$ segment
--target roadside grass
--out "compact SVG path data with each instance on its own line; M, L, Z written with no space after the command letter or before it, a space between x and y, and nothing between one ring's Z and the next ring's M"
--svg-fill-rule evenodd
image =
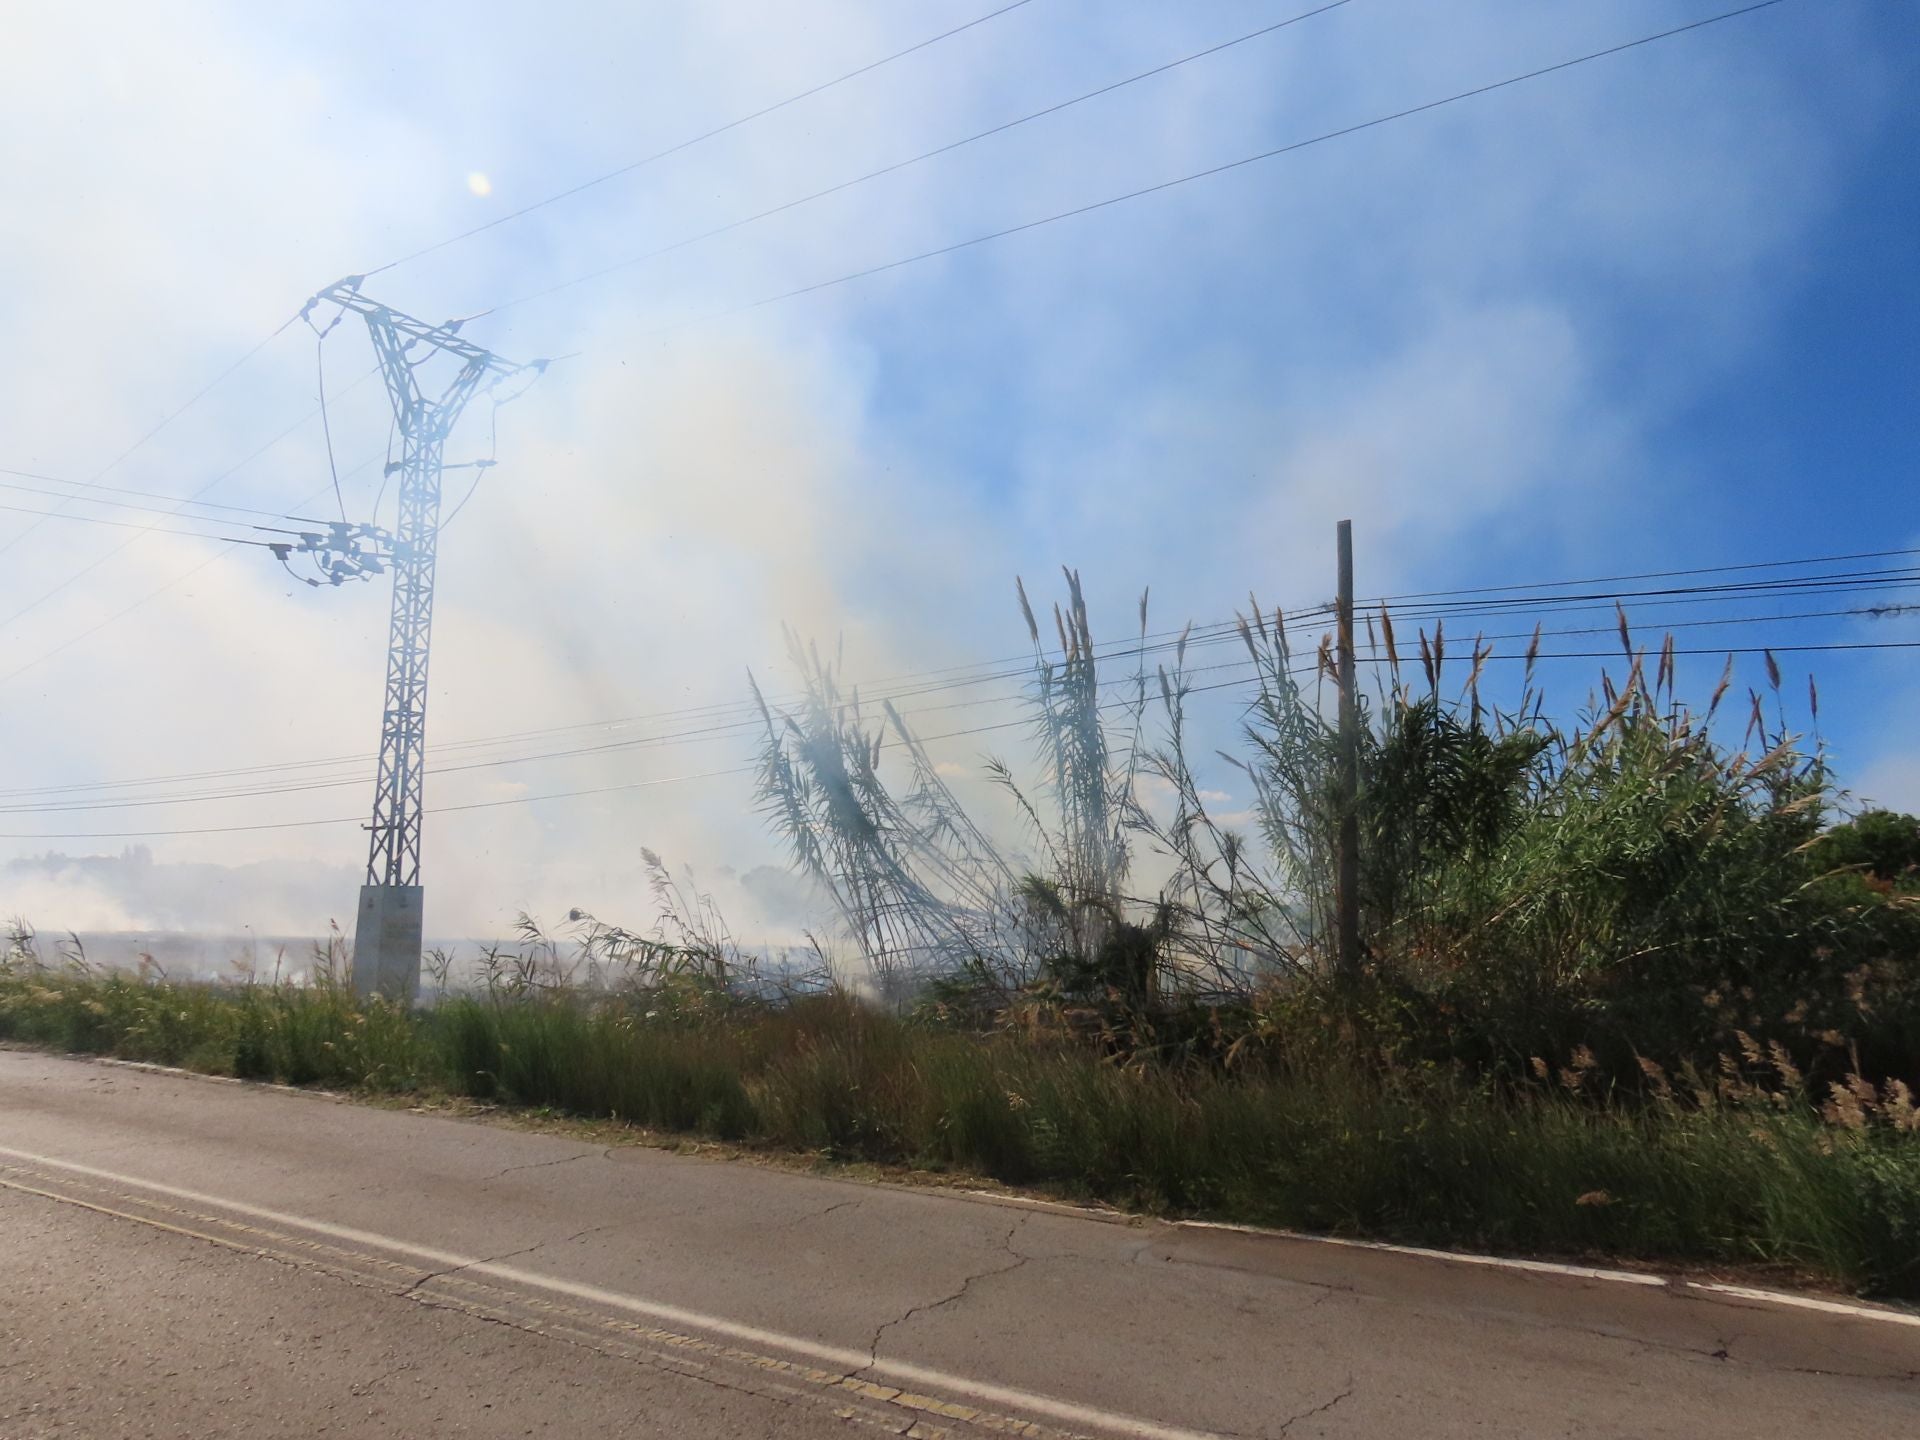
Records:
M1788 1267L1864 1293L1920 1298L1920 1126L1904 1088L1840 1087L1823 1104L1781 1079L1772 1089L1726 1076L1617 1095L1563 1071L1557 1083L1493 1085L1438 1066L1260 1059L1233 1067L1120 1064L1081 1041L1006 1033L965 1033L900 1019L836 994L708 1012L660 1011L567 993L523 998L454 998L412 1015L330 984L201 986L78 972L0 968L0 1039L245 1077L382 1094L466 1097L843 1160L967 1172L1148 1211L1511 1252Z

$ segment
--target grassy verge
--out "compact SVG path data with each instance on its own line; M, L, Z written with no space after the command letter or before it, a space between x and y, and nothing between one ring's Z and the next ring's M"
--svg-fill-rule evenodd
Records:
M414 1016L330 988L185 986L43 972L0 976L0 1038L248 1077L386 1093L467 1096L850 1160L970 1172L1144 1209L1478 1248L1664 1261L1780 1265L1862 1292L1920 1298L1920 1127L1871 1103L1838 1112L1783 1095L1707 1093L1628 1106L1550 1088L1496 1091L1435 1071L1257 1066L1233 1071L1117 1067L1081 1045L927 1030L835 997L693 1017L576 1000L456 1000Z

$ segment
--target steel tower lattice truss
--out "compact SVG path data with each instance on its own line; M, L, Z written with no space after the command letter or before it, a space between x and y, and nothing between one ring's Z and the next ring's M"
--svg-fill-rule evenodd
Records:
M315 296L306 309L330 304L364 316L390 398L402 453L387 469L398 478L398 518L392 541L393 586L378 772L372 813L366 880L361 893L354 957L355 989L411 1001L417 991L422 939L421 837L430 642L445 443L470 400L516 376L535 377L545 369L544 360L518 366L459 336L460 321L432 326L361 295L359 276L346 278ZM425 367L444 358L458 367L436 392L422 374Z

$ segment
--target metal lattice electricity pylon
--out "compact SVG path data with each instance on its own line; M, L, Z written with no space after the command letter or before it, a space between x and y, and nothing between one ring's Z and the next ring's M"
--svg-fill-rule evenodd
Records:
M417 992L423 933L421 848L429 658L445 444L461 414L475 396L517 376L536 377L547 363L512 364L458 335L461 321L432 326L361 295L357 275L323 290L305 307L339 306L334 325L350 310L365 318L391 403L402 455L388 464L388 475L397 475L398 519L391 539L392 598L381 738L366 877L361 893L353 966L355 989L411 1001ZM423 367L445 358L457 367L436 391L423 382Z

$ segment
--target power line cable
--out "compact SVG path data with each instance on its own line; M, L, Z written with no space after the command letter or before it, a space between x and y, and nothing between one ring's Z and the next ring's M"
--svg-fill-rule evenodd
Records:
M1540 603L1462 612L1434 612L1395 610L1388 612L1396 625L1426 621L1480 621L1548 615L1599 614L1614 615L1628 597L1624 595L1610 603ZM1635 623L1666 623L1648 620L1649 614L1723 603L1730 599L1785 599L1802 592L1782 592L1772 595L1762 590L1733 595L1715 594L1684 595L1634 606ZM1904 594L1920 587L1920 579L1839 584L1811 592L1822 596ZM1363 619L1378 612L1371 610L1355 612ZM1455 635L1468 633L1456 629Z
M1671 653L1678 656L1777 655L1791 653L1904 650L1920 649L1920 641L1861 641L1747 646L1743 647L1713 647L1675 648ZM1532 657L1537 661L1560 660L1623 659L1621 650L1607 650L1567 652L1541 652ZM1485 659L1506 661L1525 660L1524 654L1491 654ZM1392 663L1385 657L1360 657L1364 663Z
M683 731L635 737L618 741L434 767L433 774L442 775L661 746L689 741L725 739L761 727L757 714L740 720L718 722ZM359 772L334 779L157 797L0 805L0 813L52 813L222 801L364 785L366 776ZM1872 611L1845 609L1787 615L1716 617L1670 625L1667 629L1784 623L1791 620L1870 615ZM1024 687L1011 693L917 707L907 713L912 717L991 704L1015 704L1030 699L1031 691ZM1473 636L1474 648L1500 640L1561 638L1612 632L1611 625ZM1183 676L1242 668L1258 661L1244 659L1211 665L1180 667ZM1098 682L1105 690L1136 685L1143 676L1121 674ZM1698 650L1674 650L1674 654L1733 653L1717 646ZM203 777L162 777L163 784ZM1791 648L1783 644L1763 648L1784 652ZM1581 658L1587 651L1554 657ZM105 787L47 787L51 790ZM43 792L4 792L16 796ZM284 773L288 766L269 773Z
M454 813L593 796L753 772L758 766L746 765L690 774L500 799L426 807L424 814ZM306 828L328 825L365 823L359 814L310 820L134 832L71 832L56 834L0 834L0 839L61 839L152 838ZM916 739L924 746L940 741L1028 726L1030 721L1023 719L971 727ZM1225 682L1219 686L1197 687L1188 693L1231 687L1246 682ZM880 742L884 749L900 748L902 742L896 738ZM1127 702L1110 702L1099 707L1108 710L1122 706Z
M464 750L483 749L583 730L617 729L639 721L707 718L710 726L725 726L729 716L743 717L728 728L754 724L752 703L744 700L517 732L444 743L433 748L436 756ZM373 757L363 754L126 780L0 791L0 795L19 798L32 795L122 789L151 784L174 784L203 779L229 779L259 774L276 775L298 770L363 765ZM913 685L914 676L901 677L866 691L868 698L905 699L1007 679L1020 679L1031 673L1032 657L1025 657L1012 669L975 666L957 678ZM511 755L466 766L437 765L435 773L639 747L679 738L674 735L648 734L530 756ZM1664 628L1759 623L1831 616L1879 616L1899 607L1872 606L1768 616L1712 617L1704 620L1663 622ZM1184 632L1158 632L1165 636L1182 636L1190 649L1236 640L1236 622L1223 622L1205 627L1190 627ZM1101 660L1107 662L1165 651L1180 643L1152 637L1102 651ZM1727 598L1756 598L1751 592L1729 597L1717 595L1692 596L1658 602L1658 608L1698 603L1718 603ZM1472 618L1483 620L1541 613L1539 607L1478 611ZM1544 631L1550 635L1605 633L1611 625L1583 629ZM1320 618L1325 611L1306 609L1293 611L1293 620ZM1592 605L1554 605L1552 611L1611 609ZM1402 611L1398 614L1402 624L1430 617ZM1475 642L1506 637L1475 633ZM1707 574L1722 571L1729 567L1702 567ZM1760 562L1757 569L1780 562ZM1649 624L1642 611L1639 624ZM351 784L363 779L356 773ZM1882 583L1868 588L1886 589Z
M288 318L191 396L167 414L151 428L94 474L88 485L96 484L112 471L254 358L293 324L297 315ZM0 555L4 554L35 531L45 521L37 521L0 546Z
M1782 4L1788 0L1757 0L1750 4L1406 108L1146 186L920 252L766 296L737 306L661 327L648 334L659 335L694 324L714 322L972 248L1140 199L1359 133Z
M673 784L752 773L759 767L746 765L695 773L546 793L426 807L423 814L446 814L590 797ZM139 839L296 829L330 825L365 823L361 814L297 821L141 831L0 833L0 839L41 841L75 839ZM1721 648L1675 649L1676 655L1773 654L1812 652L1920 649L1920 641L1903 642L1862 642ZM945 740L1032 726L1029 719L1017 719L916 738L919 745L931 745ZM1620 658L1614 651L1557 652L1535 655L1535 661ZM1255 681L1239 680L1188 688L1184 696L1247 686ZM1132 702L1108 702L1100 709L1131 708ZM1356 657L1369 664L1387 664L1385 657ZM1311 673L1317 666L1304 665L1288 673ZM902 741L882 740L882 748L899 748ZM1489 656L1503 661L1520 660L1522 655Z
M55 498L70 499L89 504L107 505L166 514L178 514L182 505L262 518L312 523L325 523L261 508L195 500L171 494L122 487L90 486L85 494L45 489L19 483L19 479L37 480L53 485L75 487L87 483L0 466L0 474L19 477L12 481L0 480L0 488ZM111 496L131 496L139 500L160 502L170 508L160 510L153 506L109 498ZM189 518L215 518L194 516Z
M435 766L435 774L635 747L714 733L728 733L759 726L756 702L744 700L658 713L642 718L669 719L706 715L711 719L708 726L675 734L650 735L528 756L511 756L465 765ZM3 797L176 783L199 779L219 779L349 764L359 766L376 757L364 754L113 782L98 782L0 791ZM889 689L867 689L863 693L868 700L899 700L1011 678L1025 678L1035 662L1030 655L1018 670L991 671L921 686L896 685ZM588 723L464 741L446 742L433 749L435 755L585 729L596 729L623 722ZM1155 644L1141 643L1107 651L1099 658L1111 661L1173 648L1176 641ZM1023 692L916 709L913 713L1013 701ZM778 697L770 703L777 707L787 701ZM361 783L364 777L357 774L348 783Z
M1920 548L1905 548L1757 562L1748 562L1511 585L1482 586L1378 596L1368 603L1375 604L1468 595L1484 595L1521 590L1542 590L1592 584L1621 583L1633 581L1825 564L1920 555Z
M165 527L152 522L118 519L108 516L76 514L57 511L46 511L0 503L0 511L38 517L42 520L50 519L136 530L144 534L151 533L252 545L264 546L267 542L241 538L230 535ZM257 529L269 529L274 527L253 527ZM139 510L149 507L131 507ZM166 514L173 512L156 512Z
M496 304L478 315L497 314L710 240L947 154L1190 64L1270 35L1347 4L1352 0L1332 0L1325 4L1129 76L876 169L573 278Z
M1170 189L1182 185L1237 169L1326 142L1331 140L1390 123L1445 106L1492 92L1596 60L1621 53L1679 35L1784 3L1786 0L1758 0L1754 3L1708 17L1699 20L1624 42L1550 65L1538 68L1513 76L1418 105L1406 108L1381 116L1328 132L1283 146L1273 148L1253 155L1161 182L1116 196L1111 197L1014 226L1008 227L913 255L808 285L796 288L752 302L746 305L707 318L715 319L747 311L847 283L925 260L931 259L1043 226L1104 209L1115 205ZM681 144L661 154L671 153L719 133L779 108L809 94L817 93L821 89L829 87L853 76L900 57L897 55L889 57L842 77L794 97L735 122ZM516 217L521 211L511 215L505 216L461 234L414 252L375 270L366 272L370 275L404 263L483 230ZM82 574L88 573L119 553L117 549L61 584L53 590L43 595L4 621L0 621L0 629L4 629L26 613L70 584ZM660 157L654 156L636 162L617 171L588 182L570 191L559 194L528 208L538 208L538 205L551 203L570 194L612 178L616 175L627 172ZM1030 2L1030 0L1016 0L1015 4L1004 7L978 19L920 44L912 49L923 48L927 45L980 23ZM210 389L253 355L268 342L263 341L227 371L210 383L206 389ZM283 331L291 322L291 318L268 337L269 341ZM203 390L193 398L196 400L207 391ZM168 423L174 416L170 415L162 424ZM0 546L0 554L9 547ZM16 543L24 534L8 544ZM911 53L911 49L898 54ZM181 412L187 407L182 405Z
M743 313L1103 209L1314 146L1782 4L1786 0L1757 0L1750 4L1301 140L1071 209L770 296L704 318L712 320ZM1018 0L949 31L637 161L365 272L365 277L379 274L651 163L1021 7L1031 0ZM998 127L1003 130L1055 111L1331 9L1327 5L1228 42ZM991 131L956 142L948 150L995 132ZM535 296L524 296L493 308L522 303Z
M648 166L886 66L1024 7L1032 0L1016 0L997 9L749 113L483 223L447 237L364 272L365 277L375 276L496 228Z
M4 685L114 624L232 552L238 542L226 545L189 568L154 588L120 610L1 676L0 685ZM326 492L323 488L299 503L303 507L323 497ZM348 472L349 478L372 460Z
M1505 596L1495 599L1431 602L1417 609L1422 618L1472 617L1483 614L1512 613L1527 609L1554 609L1585 601L1611 601L1617 604L1638 600L1663 600L1704 595L1725 596L1780 595L1881 586L1903 586L1920 581L1920 568L1906 568L1848 572L1762 581L1633 590L1599 590L1557 595Z
M436 774L640 747L693 737L737 732L760 725L754 701L744 700L674 712L656 712L652 718L676 718L709 714L710 724L693 730L647 735L531 755L515 755L467 764L434 766ZM313 760L111 782L0 791L0 797L175 783L198 779L217 779L347 764L361 766L376 757L364 754ZM897 689L889 693L863 692L868 699L903 699L1010 678L1021 678L1030 673L1031 659L1025 670L986 674L913 689ZM608 722L593 723L477 740L446 742L429 752L437 756L456 749L485 747L575 730L603 728ZM1013 694L918 708L914 713L1012 701L1024 691ZM1109 661L1145 651L1126 650L1101 657ZM365 777L357 772L347 783L361 784Z
M742 766L690 775L590 787L568 791L432 807L424 813L447 813L605 794L685 781L752 772L755 766ZM1848 642L1761 645L1741 647L1677 647L1668 653L1676 655L1767 655L1814 652L1900 650L1920 648L1920 641L1901 642ZM295 828L358 821L359 816L320 820L135 832L68 832L0 836L11 839L144 838ZM1032 725L1030 719L1019 719L919 737L922 744ZM1621 658L1615 650L1535 653L1530 662ZM1258 683L1257 676L1181 689L1183 697ZM42 813L132 806L89 804L38 808L8 807L7 813ZM206 799L252 798L254 794L333 788L331 784L288 787L285 791L255 792L242 796L210 796ZM1490 653L1481 657L1482 661L1510 661L1529 658L1521 655ZM1100 709L1131 708L1136 700L1103 703ZM1360 656L1364 664L1392 664L1384 656ZM1309 674L1318 668L1317 663L1294 667L1289 674ZM1236 661L1209 669L1242 668L1255 661ZM185 803L177 799L134 802L139 805ZM1133 684L1132 676L1106 683ZM899 741L887 741L886 748L896 747Z
M137 521L118 517L42 510L0 503L0 510L69 522L98 524L122 528L133 528L154 533L186 535L201 538L223 539L240 537L159 526L154 522ZM144 514L155 514L165 518L179 518L211 524L238 524L215 516L183 515L177 511L125 502L107 501L101 503ZM294 534L301 533L285 527L251 524L244 527L256 531ZM0 488L17 488L5 486L0 481ZM296 517L278 517L292 520Z
M297 313L286 318L273 330L158 422L105 466L98 474L102 476L112 471L254 358L291 326L298 317Z
M758 726L749 701L690 708L679 712L656 712L656 718L709 716L709 724L691 731L643 734L618 740L527 755L513 754L467 764L434 766L436 774L647 747L687 739L723 735ZM135 779L0 791L0 796L19 798L38 795L133 788L153 784L174 784L203 779L229 779L257 775L281 775L300 770L364 765L372 756L355 755ZM1849 609L1766 616L1722 617L1666 623L1655 628L1675 629L1702 626L1767 623L1831 616L1880 616L1897 607L1854 607ZM625 719L447 743L433 749L436 756L460 749L489 748L521 740L583 729L615 728L630 722ZM891 697L898 699L1028 675L1031 660L1020 670L972 675L954 681L894 691ZM1188 639L1190 649L1238 638L1230 623L1208 636ZM1152 644L1108 653L1100 658L1109 661L1173 648L1166 644ZM983 703L1008 703L1021 697L1016 694L921 708L925 710L964 708ZM1541 631L1548 636L1607 633L1615 627L1609 626ZM1476 632L1471 638L1475 644L1498 639L1525 638L1530 631L1505 635ZM364 783L357 767L351 776L310 788ZM1534 611L1489 612L1480 618L1497 618L1505 614L1530 614ZM1106 684L1133 684L1133 677L1120 677ZM1185 667L1189 674L1217 667Z
M906 699L1029 675L1035 658L1029 654L889 676L863 691L868 698ZM586 730L616 729L651 720L723 719L730 715L752 715L753 701L741 700L593 720L444 742L432 748L435 755L489 748ZM356 754L225 769L103 782L0 790L0 796L23 796L227 778L366 763L372 754ZM1182 643L1193 649L1237 639L1237 621L1224 621L1157 632L1100 649L1098 657L1103 663L1164 652ZM1869 552L1642 573L1668 577L1819 564L1920 551ZM1768 616L1722 617L1665 623L1667 628L1753 623L1844 615L1877 616L1899 607L1866 607ZM1488 619L1552 612L1613 609L1609 606L1564 602L1568 597L1551 597L1556 603L1549 607L1517 605L1477 611L1469 618ZM1431 594L1501 593L1513 589L1544 590L1560 584L1592 584L1600 580L1641 578L1636 576L1590 577L1573 581L1536 581L1523 586L1482 586ZM1700 603L1719 603L1728 598L1764 598L1764 593L1743 588L1738 595L1698 594L1658 600L1653 608L1661 609ZM1300 606L1278 609L1292 625L1332 613L1327 606ZM1882 579L1866 586L1847 584L1846 590L1910 589L1910 581L1892 585ZM1394 613L1402 623L1435 617L1405 607ZM1582 630L1556 630L1546 634L1602 633L1612 626ZM639 736L614 745L652 743L658 736ZM803 697L774 697L770 703L781 705ZM595 746L563 753L584 753L613 746ZM1378 597L1365 605L1369 609L1390 597ZM1647 623L1644 612L1638 612L1642 626Z
M784 301L1130 201L1396 121L1785 3L1781 0L1757 0L1753 3L1378 117L1072 209L777 294L707 318L716 319ZM519 211L399 258L366 274L384 271L585 189L801 99L1030 2L1018 1L927 41L711 131ZM292 317L107 466L111 468L287 329ZM121 546L0 623L1 630L120 551ZM44 521L0 547L1 554Z
M1852 607L1843 609L1760 616L1716 617L1686 621L1667 621L1655 626L1637 626L1632 628L1668 635L1675 630L1796 622L1801 620L1831 618L1883 618L1885 612L1873 608ZM1474 645L1503 641L1557 638L1618 633L1617 624L1565 628L1511 631L1489 634L1478 632L1466 639ZM1717 647L1703 647L1696 650L1673 652L1697 654L1728 654L1733 652ZM1645 653L1656 653L1660 647L1643 647ZM1623 651L1614 651L1613 658L1622 658ZM1369 650L1381 648L1376 639ZM1916 607L1902 607L1910 614ZM1411 657L1404 657L1402 663L1411 663Z
M119 555L143 537L134 535L73 573L52 588L0 620L0 631L4 631L33 610ZM317 408L302 416L244 459L212 479L180 503L184 505L192 502L278 445L319 413ZM371 369L349 385L343 395L350 392L378 372Z

